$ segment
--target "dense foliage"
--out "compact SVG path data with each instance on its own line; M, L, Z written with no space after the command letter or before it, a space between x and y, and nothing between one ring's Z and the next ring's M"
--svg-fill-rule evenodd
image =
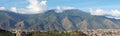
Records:
M87 35L79 31L68 32L64 32L54 31L51 31L47 32L34 32L33 31L32 36L87 36Z
M14 36L16 35L8 31L0 29L0 36Z
M58 31L55 30L55 31L42 32L37 31L35 32L29 32L29 34L22 33L21 36L83 36L87 36L87 35L79 31L66 32L62 32ZM16 35L8 31L5 30L1 30L0 28L0 36L14 36ZM23 34L24 34L25 35L23 35Z

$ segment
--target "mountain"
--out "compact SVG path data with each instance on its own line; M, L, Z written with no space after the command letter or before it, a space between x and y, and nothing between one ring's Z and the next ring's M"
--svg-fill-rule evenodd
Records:
M99 16L91 15L91 14L77 9L63 10L62 13L56 13L55 9L53 9L51 10L45 11L44 13L34 14L22 14L16 13L9 11L0 10L0 28L7 29L5 30L16 29L20 29L25 30L23 29L28 30L34 30L49 31L55 30L64 31L79 30L84 30L99 29L120 29L120 20L118 19L106 18L108 17L103 16Z

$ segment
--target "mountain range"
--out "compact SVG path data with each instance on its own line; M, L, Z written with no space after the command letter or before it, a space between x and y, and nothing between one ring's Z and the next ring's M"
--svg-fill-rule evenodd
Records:
M104 17L106 16L101 16L91 15L91 14L84 11L83 11L76 9L63 10L62 13L56 13L56 10L54 9L46 11L44 13L34 14L23 14L15 13L11 11L0 10L0 28L7 29L5 30L15 29L19 29L23 30L21 29L29 30L33 30L48 31L57 30L61 31L65 31L78 30L85 30L100 29L120 29L120 21L119 19L115 19Z

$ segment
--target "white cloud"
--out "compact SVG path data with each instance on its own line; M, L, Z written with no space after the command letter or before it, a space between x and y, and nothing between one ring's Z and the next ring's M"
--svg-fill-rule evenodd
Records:
M32 14L33 13L34 15L34 12L30 12L29 10L24 9L20 9L19 8L18 13L25 14Z
M34 14L35 12L35 14L38 13L42 13L46 8L46 4L47 6L46 2L48 2L46 0L42 1L39 3L38 0L28 0L29 4L30 3L27 7L30 12Z
M10 10L17 13L17 8L16 7L12 7Z
M105 17L112 18L119 19L120 17L120 11L118 10L104 11L106 10L100 9L95 9L97 10L90 9L91 16L92 15L102 16L100 15L105 16L107 16Z
M68 7L63 7L64 10L66 10L77 9L74 7L67 6Z
M62 13L63 11L61 7L57 6L55 12L58 13Z
M26 6L26 10L25 8L17 9L15 8L17 7L12 7L10 10L16 13L25 14L36 14L44 12L46 9L46 7L47 3L46 5L47 1L46 0L42 0L40 3L38 0L28 0L29 4L30 5Z
M57 12L55 13L61 13L65 10L77 9L77 8L66 6L63 7L57 6L55 11Z
M120 11L116 10L112 10L110 14L113 16L120 17Z
M0 7L0 10L6 10L6 8L4 7Z
M103 15L107 14L105 13L107 12L102 9L99 9L93 10L91 7L90 10L91 15L100 15L98 16Z

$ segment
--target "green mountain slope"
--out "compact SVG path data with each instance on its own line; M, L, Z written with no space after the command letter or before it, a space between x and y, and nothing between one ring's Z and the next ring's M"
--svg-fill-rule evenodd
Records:
M20 27L21 27L20 29L23 29L30 30L28 29L33 30L50 31L55 30L64 31L79 30L83 30L98 29L120 29L120 20L115 19L111 19L104 16L98 16L90 15L90 14L80 10L74 9L70 9L72 10L65 10L61 13L56 13L55 10L49 10L43 13L37 14L22 14L14 13L10 11L4 11L0 10L0 28L3 28L8 30L11 29L18 29ZM22 27L21 26L22 24Z

